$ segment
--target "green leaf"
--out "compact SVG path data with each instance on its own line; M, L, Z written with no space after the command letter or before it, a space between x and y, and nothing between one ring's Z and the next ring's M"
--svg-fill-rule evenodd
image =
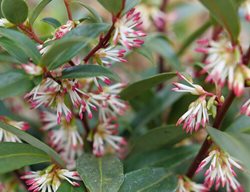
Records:
M87 46L92 39L98 36L100 32L106 31L109 25L105 24L89 24L76 28L71 31L62 39L55 42L43 56L41 62L42 65L44 65L48 66L49 70L52 70L62 65L66 62L73 58L75 56L83 49Z
M203 5L208 9L214 19L227 30L231 37L234 42L237 42L240 31L239 17L238 14L238 8L236 4L233 0L200 0Z
M25 166L41 163L48 162L50 162L50 157L45 153L39 149L27 144L17 143L0 143L0 172L1 174L9 172L14 170L19 169Z
M168 170L176 169L182 166L186 162L194 157L197 153L199 149L199 147L195 145L196 146L189 146L179 147L167 148L165 147L161 149L157 150L148 151L140 153L137 153L131 156L131 155L125 160L125 164L124 166L126 170L126 171L130 171L147 167L163 167L167 169Z
M141 0L126 0L125 7L123 12L124 14L130 10L141 2Z
M171 91L172 87L173 86L166 86L163 90L159 92L159 94L152 98L150 102L147 102L147 103L144 107L139 110L132 121L131 126L135 128L135 129L139 129L141 127L145 125L154 118L160 115L160 113L172 106L175 102L183 96L183 94L176 94L175 92Z
M186 137L187 137L187 134L182 130L180 126L178 127L177 127L174 125L165 125L160 127L152 129L145 134L139 137L136 137L134 140L133 152L140 152L147 151L159 148L165 146L165 147L169 146L173 146L175 144L179 142Z
M54 27L55 28L57 28L61 26L62 25L57 19L49 17L45 17L47 18L43 18L42 21Z
M183 55L183 54L190 45L208 29L212 24L212 23L210 20L206 22L200 27L195 31L185 40L184 41L183 45L182 45L177 54L179 56Z
M133 50L143 56L147 59L149 60L149 62L153 64L154 62L154 58L152 53L149 49L142 45L140 48Z
M122 99L129 100L133 99L134 97L139 95L157 85L172 78L176 76L176 73L170 72L168 73L164 73L156 75L151 77L134 83L130 85L126 88L120 93Z
M86 192L86 191L83 186L77 187L72 186L71 184L66 181L62 183L58 189L57 192Z
M235 132L240 133L238 132L246 133L250 133L250 118L247 116L240 116L240 117L233 121L233 123L227 128L226 129L227 132Z
M102 23L103 21L102 22L102 17L91 7L84 3L78 1L74 1L70 3L76 3L82 6L88 10L93 16L93 18L94 18L96 22Z
M19 61L12 56L6 53L0 53L0 62L4 62L11 63L19 64ZM1 45L1 41L0 39L0 43Z
M108 191L113 192L117 192L123 182L124 178L123 172L123 168L122 164L118 158L110 155L99 158L89 154L83 154L77 161L77 170L83 180L84 183L90 192L104 192Z
M41 0L39 4L35 7L29 19L30 24L33 25L33 24L41 12L52 0Z
M118 75L114 73L110 70L109 69L99 65L78 65L80 66L75 66L68 68L64 69L62 73L62 78L87 78L92 77L105 76L110 78L116 81L120 80Z
M250 163L249 165L250 159L250 153L249 149L250 143L250 136L249 134L235 133L223 132L219 130L210 127L207 128L209 134L212 138L215 143L225 151L237 159L242 163L243 163L245 167L249 170L250 170Z
M1 10L4 17L9 21L14 24L20 24L24 22L27 19L28 15L28 7L24 0L20 0L2 0L1 6Z
M114 15L115 15L121 11L122 7L122 1L124 0L98 0L99 3L107 10Z
M0 74L0 99L3 99L12 96L22 95L23 94L30 90L32 88L33 84L31 80L29 80L29 77L20 71L16 71L11 71Z
M23 50L19 48L18 44L17 44L13 41L4 37L0 37L0 46L8 52L12 57L16 59L22 63L27 63L29 59Z
M11 29L1 28L0 29L0 35L3 37L7 38L11 40L15 40L15 44L29 57L32 58L33 62L37 64L38 63L39 63L41 56L36 46L36 44L25 35L17 31Z
M12 133L13 135L14 133L17 137L33 146L43 151L51 157L56 162L63 167L65 166L64 162L56 152L51 148L39 140L27 133L15 127L2 122L0 122L0 127L5 130Z
M144 168L146 169L142 169L131 172L126 174L124 182L119 191L120 192L174 192L176 191L177 183L177 177L163 168Z
M55 69L59 67L64 64L72 58L79 53L79 51L85 47L88 43L91 40L87 40L83 38L74 38L72 39L63 39L59 41L58 41L54 44L49 49L43 56L41 61L41 65L48 66L48 69L51 70Z
M153 52L155 52L162 56L171 66L174 69L180 71L182 70L182 67L180 62L172 46L163 34L151 34L153 35L148 35L146 39L144 44L145 46L146 47Z

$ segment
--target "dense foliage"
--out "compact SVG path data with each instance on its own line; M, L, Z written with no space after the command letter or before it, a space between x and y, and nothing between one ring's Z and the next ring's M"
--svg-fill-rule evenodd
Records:
M248 66L250 59L250 0L61 0L0 0L0 161L0 192L84 192L155 192L250 191L250 149L250 101L249 94L250 70Z

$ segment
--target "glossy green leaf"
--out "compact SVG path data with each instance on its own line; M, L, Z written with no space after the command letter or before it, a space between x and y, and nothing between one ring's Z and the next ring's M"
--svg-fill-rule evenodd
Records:
M125 162L124 166L126 170L126 172L143 168L148 167L163 167L167 169L168 170L172 169L171 170L179 168L189 160L193 158L197 154L199 147L200 146L186 146L182 147L174 147L168 148L164 147L160 149L156 150L148 151L140 153L140 152L137 153L131 156L131 154L125 161Z
M71 185L71 184L66 181L62 183L58 189L57 192L86 192L86 191L82 185L78 187L75 187Z
M174 192L176 191L177 183L177 177L163 168L146 168L144 169L140 169L126 174L124 182L119 191L120 192Z
M20 71L16 71L11 71L0 74L0 99L3 99L12 96L22 95L23 94L30 90L32 88L33 84L31 80L29 80L29 77Z
M4 17L9 21L14 24L20 24L24 22L27 19L28 15L28 7L25 1L23 0L2 0L1 5L1 10Z
M246 133L250 133L250 118L247 116L241 116L239 117L233 121L233 123L227 128L226 129L227 132L234 132L241 133L239 132Z
M94 10L96 9L94 9L86 4L86 3L81 2L77 1L74 1L70 3L76 3L87 9L92 15L96 22L102 23L103 21L102 22L102 17Z
M126 0L125 7L123 13L125 13L132 9L133 8L141 2L141 0Z
M77 161L77 170L81 177L85 185L90 192L104 192L108 191L117 192L122 184L124 179L123 170L123 166L119 159L117 157L109 155L101 158L98 158L90 154L83 154Z
M198 38L206 31L207 31L208 28L212 26L212 22L210 20L206 22L200 27L195 31L185 40L184 41L183 45L182 45L177 54L179 56L181 56L192 43Z
M240 31L240 26L238 12L238 8L234 0L200 0L203 5L208 9L214 19L227 30L231 37L234 42L235 42L239 39L238 38Z
M26 132L5 123L1 122L0 123L0 127L5 130L14 134L19 138L24 141L37 148L43 151L47 154L56 162L63 167L64 167L64 162L56 152L51 148L44 143L27 133Z
M159 74L149 78L136 82L130 85L126 88L120 93L122 99L129 100L133 99L134 97L139 95L157 85L172 78L176 76L176 73L175 73L169 72L171 73L165 73Z
M148 36L145 41L145 47L146 47L153 52L158 54L162 56L171 67L176 70L181 71L182 69L181 63L180 62L175 51L172 46L166 38L165 35L159 34L151 34L153 35L148 35Z
M1 174L16 170L25 166L41 163L48 162L50 162L50 157L45 153L39 149L27 144L17 143L0 143L0 172Z
M236 133L222 132L222 131L209 127L207 128L209 134L212 138L215 143L225 151L237 159L242 163L243 163L245 167L249 170L250 170L250 166L249 161L250 163L250 153L249 149L250 143L250 134Z
M36 46L36 44L25 35L17 31L11 29L1 28L0 29L0 35L3 37L7 38L11 40L15 40L15 44L19 47L17 48L21 49L28 57L32 58L33 62L37 64L38 63L39 63L41 56Z
M22 63L27 63L29 59L26 54L23 50L19 48L18 44L17 44L13 41L4 37L0 37L0 46L8 52L12 57L16 59Z
M62 25L57 19L49 17L45 17L47 18L43 18L42 21L54 27L55 28L57 28L61 26Z
M124 0L98 0L99 3L107 10L114 15L116 15L120 10L121 12L122 6L122 1Z
M32 25L35 21L41 12L52 0L41 0L39 3L34 9L29 19L30 24Z
M110 70L109 69L99 65L80 65L78 66L74 66L63 70L62 77L63 78L85 78L101 76L105 76L117 81L119 80L119 76L118 75L114 73Z
M75 56L83 49L88 45L91 40L96 37L102 32L106 30L107 30L109 25L105 24L86 24L86 25L78 27L72 30L62 39L55 42L43 56L41 62L42 65L46 65L51 70L52 70L64 64Z
M182 130L180 126L178 127L177 127L174 125L165 125L160 127L152 129L145 134L139 137L136 137L134 140L133 152L138 152L147 151L159 148L165 146L165 147L170 146L172 146L179 142L183 139L187 137L187 134Z

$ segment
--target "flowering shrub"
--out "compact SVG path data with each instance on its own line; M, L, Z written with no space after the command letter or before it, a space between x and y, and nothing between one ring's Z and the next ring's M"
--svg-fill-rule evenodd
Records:
M250 101L248 91L250 76L250 49L249 42L250 0L202 0L198 1L178 0L83 0L79 1L65 0L56 1L48 0L0 0L0 63L0 192L77 192L81 191L98 192L172 192L232 191L237 192L250 191L250 152L248 148L250 139Z

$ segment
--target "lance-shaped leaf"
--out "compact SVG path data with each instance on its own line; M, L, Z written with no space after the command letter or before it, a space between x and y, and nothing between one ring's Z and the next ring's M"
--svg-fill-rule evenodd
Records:
M49 17L45 17L47 18L43 18L42 21L54 27L55 28L57 28L61 26L62 25L57 19Z
M43 56L41 62L39 62L43 65L46 65L51 70L55 69L60 66L64 64L75 56L83 49L89 44L89 42L93 40L93 38L97 37L100 33L106 30L107 30L109 25L105 24L86 24L86 25L79 27L76 28L71 31L67 34L66 34L64 38L55 42Z
M31 25L33 24L41 12L52 0L41 0L39 4L35 7L30 17L29 16L29 21Z
M101 23L102 21L103 23L102 18L93 8L82 2L78 1L74 1L70 3L76 3L87 9L92 15L95 20L95 21Z
M238 38L240 32L240 28L238 12L238 7L234 0L200 0L203 5L208 9L214 19L227 30L231 37L234 42L236 42Z
M171 73L164 73L153 76L134 83L130 85L121 92L120 94L123 99L130 100L146 91L159 84L172 78L176 76L176 73L169 72Z
M175 125L165 125L160 127L152 129L145 134L141 136L134 139L133 153L134 152L138 152L147 151L159 148L165 146L172 146L179 142L186 137L187 137L187 134L184 132L183 131L180 126L176 127Z
M32 146L27 144L17 143L0 143L0 172L1 174L9 172L23 167L26 166L40 163L49 162L51 161L50 157L44 152L43 151Z
M120 192L174 192L176 191L177 183L177 177L173 174L167 171L163 168L146 168L144 169L140 169L126 174L124 182L119 191Z
M28 57L32 58L33 62L37 64L38 63L39 63L41 56L37 48L35 43L25 35L17 31L11 29L1 28L0 29L0 35L3 37L7 38L11 40L15 40L15 42L16 46L24 52Z
M99 3L106 9L111 13L114 15L118 13L120 10L121 12L122 6L122 4L123 0L98 0Z
M242 163L243 163L245 167L249 170L250 170L250 163L249 165L250 159L250 153L249 149L250 143L250 134L236 133L222 132L222 131L215 129L211 127L207 127L209 128L207 129L209 134L212 138L215 143L225 151L237 159Z
M0 74L0 99L3 99L8 97L13 96L21 95L25 93L31 89L33 85L32 81L30 80L28 76L20 71L16 70L17 71L11 71Z
M24 22L27 19L28 15L28 7L24 0L2 0L1 5L1 7L2 13L7 20L14 24L20 24Z
M63 167L64 167L64 162L56 152L51 148L44 143L32 136L24 131L21 130L15 127L5 123L1 122L0 123L0 128L4 129L6 131L11 132L11 133L16 135L17 137L35 147L43 151L47 154L56 162Z
M122 184L124 179L123 170L123 166L119 159L117 157L109 155L101 158L98 158L92 155L88 154L83 154L77 161L77 170L83 180L84 183L87 188L90 192L104 192L108 191L117 192Z
M118 75L114 73L110 70L102 66L98 65L80 65L78 66L74 66L63 70L62 77L63 78L88 78L93 77L104 76L109 77L109 78L117 81L118 79L119 81L119 77Z

